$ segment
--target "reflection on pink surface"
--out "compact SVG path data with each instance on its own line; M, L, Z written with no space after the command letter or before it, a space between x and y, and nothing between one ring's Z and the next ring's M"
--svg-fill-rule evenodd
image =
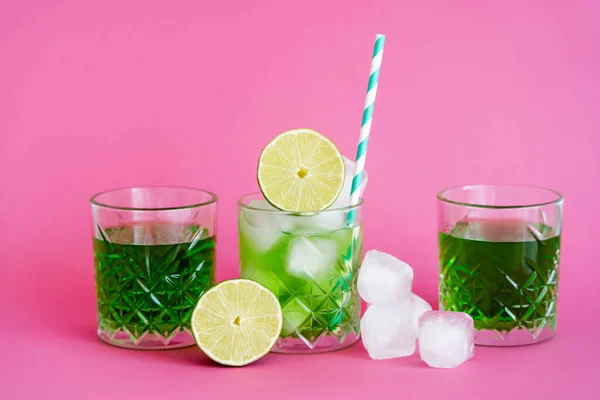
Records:
M600 351L597 341L599 307L596 295L600 272L593 262L600 230L597 223L600 167L600 75L600 5L594 1L550 2L460 1L451 3L391 1L352 5L346 1L260 2L161 2L79 1L43 2L25 1L0 4L0 237L3 364L12 366L0 379L0 398L100 398L119 397L174 398L201 394L274 396L283 392L287 400L309 396L363 398L367 392L394 393L412 398L470 397L591 398L591 380ZM201 187L219 194L218 279L238 276L236 198L256 189L255 166L261 149L277 132L307 126L328 135L351 158L355 152L373 41L376 32L385 33L387 38L367 163L369 186L365 196L365 249L375 248L398 256L415 267L415 291L434 304L437 292L436 193L446 186L475 182L517 182L553 188L565 195L558 336L542 344L517 349L476 349L475 358L453 371L431 371L417 358L373 362L360 345L337 353L307 357L271 356L245 369L213 368L197 350L145 353L110 348L95 340L95 309L89 197L97 191L119 187L166 184Z

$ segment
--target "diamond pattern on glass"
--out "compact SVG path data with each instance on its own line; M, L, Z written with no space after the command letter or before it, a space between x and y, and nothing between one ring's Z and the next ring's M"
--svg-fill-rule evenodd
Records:
M178 333L188 331L191 314L197 301L204 291L214 284L214 238L199 239L193 233L199 232L198 227L186 226L190 231L191 242L168 244L147 244L115 243L111 238L133 236L137 226L103 228L103 239L94 239L95 268L99 329L109 341L123 340L126 336L134 345L138 345L151 336L154 342L167 346ZM154 234L164 234L166 228L173 230L172 226L161 226L153 225Z
M528 333L533 342L544 332L549 329L554 330L556 326L556 304L558 284L560 237L519 243L496 243L491 253L487 242L468 243L469 251L463 241L446 236L440 236L440 308L451 311L461 311L471 315L478 330L485 330L487 335L496 331L500 342L517 329Z

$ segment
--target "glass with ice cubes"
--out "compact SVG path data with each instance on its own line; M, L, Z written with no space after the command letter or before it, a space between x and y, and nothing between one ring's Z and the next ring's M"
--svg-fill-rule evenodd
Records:
M359 338L360 302L357 287L357 277L362 255L362 200L358 205L349 206L349 197L342 193L338 202L326 210L316 213L295 213L276 210L258 193L242 197L238 202L239 245L241 276L259 282L273 292L279 300L283 311L283 328L279 339L272 351L280 353L316 353L337 350L353 344ZM351 212L354 218L346 218Z

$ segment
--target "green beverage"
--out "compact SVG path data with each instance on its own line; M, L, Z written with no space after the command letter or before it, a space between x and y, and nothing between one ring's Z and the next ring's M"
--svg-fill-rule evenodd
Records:
M467 313L473 318L477 329L495 331L503 335L512 331L527 330L535 338L545 329L556 330L556 307L560 243L560 234L555 234L551 227L541 224L530 224L520 221L476 220L467 222L458 222L450 233L439 233L440 299L440 308L451 311L459 311Z
M243 196L238 202L240 265L242 277L257 281L275 294L281 306L283 319L281 334L272 351L282 353L315 353L339 350L356 342L360 334L360 303L357 287L357 276L362 258L362 203L359 199L366 184L366 172L364 180L352 180L356 165L343 157L332 141L312 129L294 129L280 134L267 144L258 158L257 179L261 193ZM353 181L358 185L351 196Z
M281 352L305 352L326 351L347 346L355 341L359 334L360 302L356 287L357 276L361 260L362 235L360 224L346 228L341 213L334 210L323 215L305 216L294 216L276 211L241 208L239 220L239 241L241 272L242 277L259 282L275 294L281 304L283 316L283 326L280 338L274 350ZM256 207L255 199L250 205ZM336 223L329 226L333 219Z
M164 222L145 222L115 227L109 227L100 231L100 238L93 238L99 329L99 335L106 341L113 342L120 339L130 340L135 344L152 335L161 343L167 345L173 337L183 331L189 333L191 314L200 296L214 284L215 240L197 225L193 225Z

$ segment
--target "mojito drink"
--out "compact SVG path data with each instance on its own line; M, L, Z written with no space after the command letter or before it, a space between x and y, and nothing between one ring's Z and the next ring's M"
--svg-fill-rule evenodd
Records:
M362 235L360 215L348 227L345 219L349 210L328 210L317 214L297 215L275 210L256 195L240 199L239 220L239 241L241 272L242 277L257 281L273 292L281 304L283 315L283 326L280 338L272 351L288 353L328 351L345 347L355 342L359 335L360 303L356 284L362 251Z
M336 146L330 139L311 129L294 129L280 134L270 141L262 151L258 160L257 180L261 193L248 195L239 199L239 236L241 276L261 283L275 294L282 308L283 323L280 337L272 351L284 353L315 353L337 350L353 344L359 337L360 302L357 289L357 277L362 258L362 202L360 198L367 181L366 171L354 181L355 164L343 157Z

